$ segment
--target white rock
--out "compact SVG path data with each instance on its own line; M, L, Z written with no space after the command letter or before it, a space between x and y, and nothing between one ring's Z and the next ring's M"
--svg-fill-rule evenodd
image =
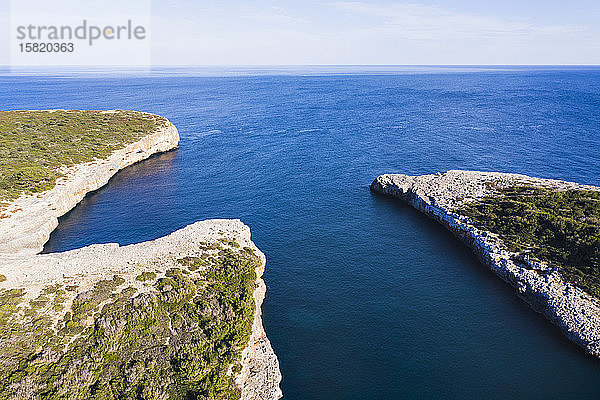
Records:
M157 240L126 246L111 244L92 245L84 248L56 254L38 254L58 224L58 218L76 206L86 194L105 185L114 174L124 168L158 153L170 150L178 146L179 140L177 129L169 122L166 126L136 142L114 152L106 159L79 165L66 171L66 176L58 181L54 188L40 194L21 196L3 210L4 218L0 218L0 273L6 277L6 281L0 283L0 288L26 288L24 300L36 298L44 288L56 283L77 286L76 290L69 292L67 303L72 302L76 295L92 288L101 279L111 279L116 273L126 280L125 284L136 287L139 293L149 289L134 278L154 264L159 273L166 271L177 259L197 252L201 242L213 242L221 238L235 239L242 247L251 247L263 260L257 271L256 289L254 293L256 310L250 339L242 354L242 369L235 380L241 389L243 400L275 400L283 396L279 387L281 375L277 358L266 335L262 324L261 309L266 290L265 284L261 277L265 267L265 256L250 240L250 229L238 220L210 220L198 222Z
M518 265L511 259L515 254L504 250L502 242L495 234L480 230L471 224L469 218L455 214L460 205L493 193L489 183L503 188L519 183L562 190L571 189L600 190L596 187L563 181L535 178L523 175L489 172L451 170L441 175L435 174L418 176L396 175L384 175L377 177L371 185L371 190L393 196L403 200L443 225L473 250L480 260L505 281L513 286L521 297L535 310L543 314L553 323L558 326L567 337L586 350L590 354L600 358L600 301L577 287L563 280L557 270L543 263L532 261L528 257L524 258L523 265Z

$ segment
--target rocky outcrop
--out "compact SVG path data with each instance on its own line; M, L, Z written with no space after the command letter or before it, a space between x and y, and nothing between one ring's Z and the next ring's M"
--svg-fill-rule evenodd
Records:
M66 307L42 309L44 317L50 317L54 324L64 320L66 313L74 313L73 305L78 296L87 296L98 282L108 282L118 277L119 281L113 292L135 289L131 296L134 301L157 290L153 282L168 275L168 270L182 267L178 260L212 254L222 248L227 248L233 251L249 248L261 259L256 268L255 311L251 337L242 353L241 370L235 381L242 390L242 400L277 399L282 396L279 386L281 379L277 358L263 329L260 311L265 294L265 284L261 277L265 267L265 255L251 242L250 229L238 220L208 220L195 223L157 240L126 246L111 244L94 245L79 249L55 254L0 256L0 273L7 279L0 284L0 290L3 296L6 289L22 288L26 291L20 298L21 303L39 302L40 297L49 297L48 288L69 288L61 297L61 304ZM139 278L145 273L153 274L152 281ZM3 362L2 358L4 350L0 342L0 367ZM100 323L98 318L92 319L91 323ZM97 314L102 307L97 306Z
M256 305L256 310L253 323L251 336L247 345L242 353L241 362L242 368L235 381L242 390L241 400L270 399L279 399L283 395L279 385L282 379L277 358L269 341L264 330L261 317L261 306L264 300L266 292L266 286L261 277L264 271L265 262L263 262L257 272L257 284L254 293L254 298Z
M58 218L66 213L78 204L87 193L96 190L105 185L114 174L120 170L145 159L154 154L174 149L179 144L179 136L176 128L170 123L140 140L114 152L107 158L75 166L65 171L65 176L57 181L56 185L51 189L42 193L30 195L24 195L13 201L3 211L4 218L0 218L0 254L37 254L42 250L51 233L58 226Z
M506 187L522 184L559 189L575 189L600 190L596 187L555 180L543 179L514 174L468 171L449 171L443 174L412 176L398 174L378 176L371 185L371 190L399 198L443 225L474 251L478 258L496 274L516 289L519 296L535 310L541 313L561 330L571 340L593 356L600 357L600 302L576 286L563 280L559 270L541 262L532 260L527 257L519 259L515 254L505 250L501 238L490 232L477 229L466 216L458 214L459 207L466 202L492 195L494 187Z
M237 220L213 220L198 222L162 238L153 241L127 246L112 244L94 245L60 254L38 254L58 223L58 218L74 207L87 193L103 186L117 171L158 153L176 148L179 141L178 131L170 122L157 131L134 143L112 153L108 158L76 166L65 171L65 177L58 180L54 188L39 194L21 196L2 210L3 216L0 220L0 294L3 304L30 304L20 310L28 315L35 312L34 307L40 307L47 326L63 324L76 300L89 295L99 283L114 282L113 297L130 290L132 300L152 298L156 288L145 279L145 273L159 280L172 270L181 267L178 260L205 255L211 258L215 250L227 248L237 254L242 254L241 249L252 249L261 261L256 268L256 287L254 291L255 312L250 339L243 351L235 381L241 390L243 400L277 399L283 396L279 387L281 376L277 359L262 325L261 308L266 289L262 276L265 266L265 257L251 241L249 228ZM27 394L36 388L33 382L24 382L10 398L29 398ZM0 339L0 370L12 362L19 361L12 357L5 357ZM109 327L109 322L101 320L95 322L91 319L86 322ZM9 313L2 314L0 324L13 316ZM49 359L43 351L37 358ZM166 395L158 392L153 394L162 398ZM104 303L96 305L98 313ZM47 304L48 298L52 298L52 304ZM22 327L23 336L28 330Z

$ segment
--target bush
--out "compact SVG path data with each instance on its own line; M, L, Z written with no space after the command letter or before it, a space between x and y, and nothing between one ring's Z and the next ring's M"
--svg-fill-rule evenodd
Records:
M249 340L255 311L253 294L256 277L255 270L261 261L253 253L239 249L212 250L211 263L195 257L181 259L180 268L169 269L164 278L145 276L155 289L138 295L135 288L121 288L124 282L121 277L100 281L92 289L77 296L72 307L57 327L43 316L45 305L60 302L66 291L59 286L48 287L36 301L41 304L23 316L17 311L22 302L23 291L0 289L0 358L7 362L0 362L0 399L14 398L22 390L28 390L32 398L53 399L139 399L162 398L185 399L239 399L240 391L228 370L238 370L242 350ZM194 263L202 263L202 269L188 270Z
M585 190L560 190L523 186L515 186L498 190L498 195L488 197L462 208L458 213L469 216L476 226L500 235L508 250L518 253L529 254L558 267L565 279L579 286L594 296L600 297L600 192Z
M58 178L63 176L59 168L92 161L97 158L105 158L114 151L138 140L147 135L166 123L166 119L149 114L131 111L106 112L98 111L0 111L0 200L5 203L16 198L22 194L41 192L52 188Z

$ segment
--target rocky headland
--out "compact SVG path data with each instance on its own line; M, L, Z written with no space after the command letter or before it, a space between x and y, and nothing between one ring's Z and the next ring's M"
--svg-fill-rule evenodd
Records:
M9 203L2 211L4 218L0 218L0 253L17 254L36 254L41 252L51 233L58 225L58 217L64 215L81 201L87 193L96 190L105 185L114 174L120 170L156 154L177 148L179 141L179 136L176 128L168 120L157 131L151 133L139 140L113 152L109 157L69 167L64 168L64 176L58 180L53 188L42 193L24 194Z
M177 148L179 141L178 131L164 118L155 129L101 158L61 169L61 176L49 190L23 194L3 204L0 210L0 399L63 398L206 398L277 399L281 397L279 364L262 326L261 309L266 289L262 276L265 266L265 255L251 242L250 229L238 220L210 220L195 223L158 240L126 246L114 244L95 245L58 254L39 254L61 216L74 207L87 193L103 186L118 171L155 154Z
M417 176L394 174L382 175L376 178L371 185L372 191L399 198L444 226L452 232L475 253L484 265L517 290L518 295L536 311L541 313L554 324L571 340L591 355L600 358L600 300L589 292L595 286L578 284L566 279L566 269L546 259L533 255L539 253L539 247L529 251L518 251L508 238L483 227L467 214L466 210L474 205L483 204L482 209L491 208L488 204L499 204L503 202L489 203L491 199L500 199L509 190L522 188L519 193L539 192L553 194L590 193L595 194L594 198L580 200L586 203L597 202L598 187L556 180L535 178L516 174L469 171L449 171L445 173ZM580 215L577 220L584 224L598 224L595 218ZM586 282L584 274L580 277L576 276L578 282ZM515 215L508 215L509 219L520 218ZM559 214L569 210L558 210ZM517 221L524 224L528 221Z

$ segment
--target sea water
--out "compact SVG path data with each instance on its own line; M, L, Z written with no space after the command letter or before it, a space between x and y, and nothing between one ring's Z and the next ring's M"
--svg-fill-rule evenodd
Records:
M264 306L264 325L280 361L286 400L335 399L504 399L509 398L592 399L600 397L600 363L573 345L557 329L515 296L514 290L482 266L467 248L441 226L396 200L372 194L367 187L377 175L385 173L425 174L454 169L512 172L600 185L600 68L417 68L319 68L300 69L156 70L152 74L56 72L4 73L0 78L2 109L135 109L163 115L176 124L181 136L181 149L154 157L124 170L62 218L45 251L64 251L95 243L115 242L127 244L154 239L201 219L238 218L251 227L254 241L269 258L265 275L268 291Z

